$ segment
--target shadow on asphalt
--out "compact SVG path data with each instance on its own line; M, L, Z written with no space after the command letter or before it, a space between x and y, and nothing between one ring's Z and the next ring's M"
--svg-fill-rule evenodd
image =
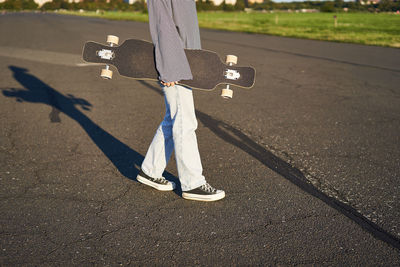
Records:
M26 89L16 89L14 88L2 90L3 95L7 97L14 97L19 102L41 103L51 106L52 110L49 116L51 122L61 122L59 113L63 113L79 123L93 141L119 170L121 174L130 179L134 180L139 171L135 166L140 166L144 158L141 154L130 148L100 127L91 120L76 107L80 107L85 110L89 110L92 106L89 102L83 99L70 95L65 96L43 82L34 76L28 73L27 69L14 66L9 66L10 70L13 71L13 77ZM206 127L223 140L233 145L242 150L307 193L319 199L349 218L375 237L389 244L400 250L400 240L363 216L352 207L333 198L327 195L310 183L299 169L289 164L252 140L238 129L226 123L216 119L211 116L200 111L196 110L197 117L203 124ZM138 81L143 85L151 89L162 96L162 91L158 88L144 81ZM179 180L171 174L166 172L165 177L176 182L179 186ZM182 194L178 190L177 194Z
M298 169L275 155L266 149L261 145L252 140L238 129L228 124L198 110L196 110L196 116L202 123L206 127L223 140L235 146L248 154L270 169L277 173L310 195L319 199L356 223L376 238L389 244L400 250L400 241L399 239L365 217L354 208L334 198L327 195L309 182L303 173ZM139 81L140 83L156 92L162 96L163 94L161 90L145 81Z
M9 65L9 69L13 72L13 76L25 89L19 89L11 88L2 90L3 95L7 97L13 97L19 102L40 103L48 105L53 108L49 116L51 122L56 123L62 122L59 115L61 112L74 120L85 130L88 135L114 165L123 176L135 181L144 157L139 153L129 147L100 127L77 108L79 107L85 110L89 110L92 106L89 102L84 99L76 97L70 94L66 96L57 91L36 77L29 73L27 69ZM165 172L164 177L177 183L179 189L180 187L179 180L172 174ZM176 194L181 195L181 191L175 190Z

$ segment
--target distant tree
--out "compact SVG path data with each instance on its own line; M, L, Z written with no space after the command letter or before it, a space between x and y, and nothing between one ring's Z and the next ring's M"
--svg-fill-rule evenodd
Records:
M337 9L342 9L344 5L344 1L342 0L334 0L334 7Z
M276 8L276 4L270 0L266 0L262 3L254 3L251 5L249 6L255 10L268 10Z
M234 11L235 9L234 5L230 4L227 4L225 0L220 4L219 8L223 10L224 11Z
M38 8L38 4L36 3L32 0L22 0L22 8L25 10L33 10Z
M52 0L54 1L44 3L41 7L42 10L53 10L60 9L62 5L63 7L64 8L69 4L67 3L63 4L62 2L64 1L60 0Z
M1 9L12 10L33 10L38 8L38 4L37 4L32 0L7 0L1 4Z
M379 10L380 11L388 12L392 11L396 11L400 9L396 9L396 3L389 0L381 0L377 6L377 7Z
M128 3L123 0L110 0L108 4L106 6L107 10L118 10L125 11L130 9L129 3Z
M237 0L234 6L234 9L239 11L243 11L245 7L246 7L245 2L244 0Z
M330 1L327 1L323 3L320 9L321 12L335 12L335 6L334 2Z
M200 0L196 2L196 6L198 11L205 11L214 10L218 8L213 4L213 2L209 0L208 0Z
M136 11L140 11L144 13L147 13L147 6L145 0L139 0L141 1L136 1L136 2L132 4L132 9Z
M346 3L347 7L353 12L356 12L365 10L365 7L358 1L354 1L356 2L350 2Z

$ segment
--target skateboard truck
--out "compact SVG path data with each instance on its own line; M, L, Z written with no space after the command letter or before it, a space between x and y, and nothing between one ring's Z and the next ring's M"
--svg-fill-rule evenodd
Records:
M240 78L240 74L239 72L235 70L227 69L227 71L225 73L225 78L227 79L236 80Z
M114 56L114 52L113 54L112 50L103 49L97 52L97 54L103 59L106 59L111 60ZM109 68L109 66L110 65L106 64L106 68L101 70L101 72L100 76L105 79L112 79L112 75L113 73ZM107 42L110 47L113 47L114 45L118 45L119 39L117 36L112 35L108 35L107 38Z
M224 76L225 76L226 79L236 80L240 77L240 73L235 70L227 69ZM226 99L231 99L233 95L233 91L230 89L230 85L228 84L227 83L226 88L222 89L222 91L221 96ZM227 55L226 59L226 63L228 66L232 66L236 64L237 64L237 57L233 55Z
M114 58L114 54L111 50L105 49L103 49L99 51L98 50L97 54L100 58L110 60Z

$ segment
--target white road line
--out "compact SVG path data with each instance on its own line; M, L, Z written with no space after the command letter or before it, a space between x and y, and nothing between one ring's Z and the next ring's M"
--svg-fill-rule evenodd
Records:
M93 66L102 65L102 64L85 63L81 57L81 55L73 54L69 53L55 52L39 50L30 49L26 48L6 47L0 47L0 57L6 57L26 60L45 63L51 64L68 66L79 67Z
M96 63L77 63L76 66L80 67L91 66L95 66L104 65L106 64Z

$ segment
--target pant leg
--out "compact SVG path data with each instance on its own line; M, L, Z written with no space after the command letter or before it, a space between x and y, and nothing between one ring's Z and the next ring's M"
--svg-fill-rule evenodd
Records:
M197 143L197 140L195 131L198 125L195 113L192 89L180 85L176 85L173 87L164 87L164 90L167 101L170 105L170 112L173 123L172 129L175 154L179 178L181 185L182 191L187 191L200 186L206 183L205 177L202 174L203 170ZM172 104L174 102L177 104Z
M205 178L202 174L203 170L199 153L195 131L197 127L192 90L189 88L178 85L168 87L163 87L166 107L166 115L157 132L147 153L142 166L143 171L148 175L154 177L159 177L165 168L173 148L175 153L179 178L181 183L181 187L183 191L187 191L197 187L206 183Z
M154 178L161 177L167 165L174 147L172 136L172 123L170 112L170 106L164 96L165 102L165 106L166 110L165 115L163 120L157 129L155 136L153 138L141 167L143 172L149 176Z

